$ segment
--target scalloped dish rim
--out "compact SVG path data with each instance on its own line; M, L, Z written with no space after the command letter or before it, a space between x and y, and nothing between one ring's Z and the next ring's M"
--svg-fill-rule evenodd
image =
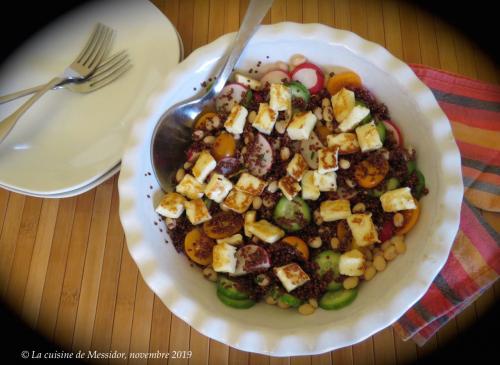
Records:
M229 45L235 33L227 34L192 52L186 59L171 70L162 86L151 95L145 113L132 126L123 156L118 186L120 198L120 218L125 232L128 248L146 283L158 296L171 312L204 335L240 350L276 356L290 356L319 354L359 342L390 325L403 315L408 309L424 295L446 262L459 226L463 189L460 154L452 133L450 123L439 106L431 91L418 78L408 66L379 45L363 39L353 33L318 24L299 24L287 22L261 26L252 41L278 42L292 39L302 41L310 39L332 45L343 47L364 61L369 62L411 94L411 100L419 110L422 118L429 123L436 147L441 154L437 160L441 168L439 184L443 193L435 204L439 205L439 214L432 225L433 251L424 255L425 260L418 263L411 285L395 293L386 304L385 310L358 310L359 318L351 319L347 331L345 321L324 323L313 328L290 331L236 321L233 314L228 316L208 310L204 305L184 296L175 286L172 279L159 271L155 254L149 247L143 232L149 229L141 221L139 199L143 199L136 189L138 175L144 176L144 160L139 157L142 149L149 148L149 131L146 126L154 125L166 109L175 102L175 85L182 80L183 76L209 63L214 64ZM206 299L217 301L215 296Z

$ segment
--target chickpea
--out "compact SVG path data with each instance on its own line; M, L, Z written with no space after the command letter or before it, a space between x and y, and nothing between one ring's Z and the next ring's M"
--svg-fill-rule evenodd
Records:
M314 114L318 120L322 120L323 116L323 113L321 107L316 107L313 111Z
M216 139L216 137L210 135L206 136L203 140L204 144L210 145L214 144L214 143Z
M345 159L340 159L339 164L340 168L345 170L350 168L351 165L349 161Z
M352 289L358 286L359 282L359 278L357 277L347 277L343 282L343 287L346 289Z
M364 279L368 281L370 280L376 275L377 271L374 266L370 266L369 268L368 266L364 273Z
M266 303L270 305L274 305L277 304L277 300L271 296L267 296L265 300Z
M253 198L252 205L253 209L258 210L262 205L262 199L258 196L257 196Z
M308 245L312 248L317 248L321 247L322 243L321 237L317 236L310 240L309 239Z
M404 241L402 236L396 236L393 238L394 242L394 246L398 254L402 254L406 252L406 245ZM400 238L398 239L395 238Z
M358 203L352 208L352 212L356 213L360 213L365 212L366 208L365 204L363 203Z
M393 260L397 257L397 253L396 249L394 245L391 245L388 249L384 251L383 257L388 261L392 261Z
M289 159L290 157L290 149L287 147L282 147L280 151L280 156L281 160L285 161Z
M377 255L374 257L373 264L373 265L377 271L384 271L386 267L387 264L385 258L381 255Z
M314 298L310 298L308 301L309 304L315 308L318 308L319 305L317 300Z
M181 168L177 170L176 176L176 180L178 183L184 178L185 174L185 170L182 168Z
M310 304L308 303L304 303L306 304L302 304L298 309L298 312L303 315L310 315L314 313L315 312L315 308Z
M268 192L273 193L275 193L278 189L278 182L274 180L270 182L267 188Z
M393 217L393 223L395 227L402 227L404 223L404 218L403 214L399 213L395 213Z
M254 122L257 115L258 114L254 111L252 111L248 114L247 118L250 123L253 123Z

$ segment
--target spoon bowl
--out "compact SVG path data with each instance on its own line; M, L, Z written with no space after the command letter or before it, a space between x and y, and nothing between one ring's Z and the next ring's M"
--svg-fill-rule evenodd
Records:
M154 173L160 185L164 191L170 190L173 175L178 167L179 163L185 159L184 153L191 140L191 127L196 118L212 101L220 93L249 41L258 28L262 20L272 5L273 0L251 0L239 30L228 54L223 58L223 62L214 82L205 94L182 101L168 109L158 121L153 133L151 143L151 157Z

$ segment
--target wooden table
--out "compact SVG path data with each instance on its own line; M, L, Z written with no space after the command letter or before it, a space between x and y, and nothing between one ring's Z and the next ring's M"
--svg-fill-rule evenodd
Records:
M499 282L455 319L448 324L421 349L412 342L402 342L390 327L357 345L322 355L280 359L237 351L201 335L170 313L145 284L127 250L118 215L117 175L95 189L78 197L56 200L30 198L0 189L0 292L3 300L13 307L29 325L66 349L75 351L91 349L99 351L148 352L192 349L193 357L189 360L175 360L170 363L251 364L400 364L415 360L441 347L476 321L500 296ZM385 46L391 53L407 62L421 63L495 83L500 80L495 64L466 39L441 21L409 5L391 1L303 0L276 0L264 23L287 21L304 22L318 22L356 32L361 36ZM178 29L184 42L186 54L226 33L237 30L247 5L247 0L154 0L155 4L163 11ZM498 215L484 213L485 217L498 229L500 222Z

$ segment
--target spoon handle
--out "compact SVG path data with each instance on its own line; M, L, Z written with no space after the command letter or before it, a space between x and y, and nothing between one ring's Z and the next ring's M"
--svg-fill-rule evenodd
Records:
M209 99L216 95L221 91L232 72L244 49L250 39L256 31L262 20L273 3L273 0L251 0L248 7L238 32L231 46L229 54L225 56L226 58L226 62L217 76L216 80L207 95L204 99L208 98Z

